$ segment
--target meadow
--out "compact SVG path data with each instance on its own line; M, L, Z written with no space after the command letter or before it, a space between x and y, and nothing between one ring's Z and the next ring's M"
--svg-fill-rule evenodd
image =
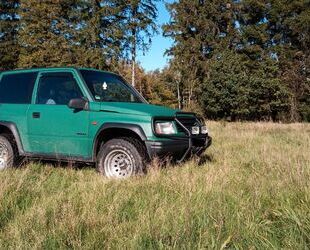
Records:
M99 175L91 167L75 168L58 167L33 161L22 168L0 172L0 249L40 249L64 248L79 249L122 249L126 248L143 249L310 249L310 124L235 123L210 122L209 126L214 142L201 160L195 159L179 165L160 168L156 162L152 163L146 176L123 181L108 180Z

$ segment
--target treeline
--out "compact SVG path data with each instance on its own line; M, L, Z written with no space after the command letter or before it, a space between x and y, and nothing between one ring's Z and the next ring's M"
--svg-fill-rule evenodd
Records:
M236 0L232 1L212 0L198 0L192 1L180 0L168 6L172 18L170 23L164 26L164 34L174 39L175 43L168 53L173 56L170 67L174 72L179 83L178 88L175 92L179 94L179 107L200 107L203 114L210 118L216 119L245 120L255 120L310 121L310 59L309 55L310 41L310 0Z
M158 30L155 23L157 15L157 10L153 0L41 0L1 0L0 7L0 69L39 67L52 66L82 66L117 71L120 63L135 62L137 50L146 50L150 44L152 35Z
M195 0L191 1L181 0L166 5L171 15L171 21L163 26L164 35L173 39L175 44L166 52L172 57L170 63L163 71L146 72L136 62L136 54L138 50L146 51L150 45L152 36L158 29L156 25L157 9L155 0L0 0L0 69L53 66L76 66L91 67L119 72L127 78L152 103L168 105L198 112L212 119L244 120L303 121L310 121L310 58L309 54L310 38L310 0Z

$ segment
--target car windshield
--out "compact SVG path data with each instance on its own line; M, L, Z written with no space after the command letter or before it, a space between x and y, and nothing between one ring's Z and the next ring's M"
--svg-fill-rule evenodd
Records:
M97 71L87 70L80 70L81 73L86 83L94 98L98 102L122 102L139 103L143 103L144 101L143 97L139 95L137 91L136 91L131 87L119 76L110 73Z

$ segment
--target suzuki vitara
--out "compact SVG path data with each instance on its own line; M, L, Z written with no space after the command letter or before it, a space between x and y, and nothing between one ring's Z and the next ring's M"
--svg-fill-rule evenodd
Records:
M144 172L148 161L156 156L161 157L170 156L177 160L182 161L194 154L201 154L211 143L211 138L203 121L193 113L187 113L160 106L151 105L130 85L121 76L111 73L92 69L76 68L44 68L35 69L8 71L0 73L0 169L12 168L23 157L54 160L95 163L98 171L110 178L126 178Z

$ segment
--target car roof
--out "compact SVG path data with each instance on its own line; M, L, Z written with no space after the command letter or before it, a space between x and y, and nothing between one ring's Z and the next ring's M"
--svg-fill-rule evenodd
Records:
M92 68L76 67L48 67L44 68L42 67L40 68L26 68L10 70L6 70L4 71L0 70L0 75L3 73L19 73L32 72L49 71L67 70L87 70L92 71L103 72L118 75L112 72L100 70Z

